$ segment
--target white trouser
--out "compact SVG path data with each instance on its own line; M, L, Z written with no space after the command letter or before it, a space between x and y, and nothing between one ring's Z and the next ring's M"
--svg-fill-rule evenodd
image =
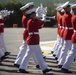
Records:
M57 35L57 40L53 48L54 53L52 54L57 55L57 51L60 44L60 37L61 36Z
M27 45L25 41L23 41L23 42L19 49L20 49L20 50L16 58L15 63L15 64L19 64L20 65L22 61L22 60L25 55L27 49ZM33 58L35 62L36 65L38 65L38 62L35 55L33 53Z
M72 47L70 53L69 51L67 58L66 56L66 60L65 63L64 63L62 68L64 68L69 69L73 61L76 56L76 43L72 43Z
M25 41L24 40L22 44L19 48L19 52L16 58L15 63L15 64L19 64L19 66L21 62L23 57L24 57L27 47L27 45Z
M60 56L61 50L63 46L64 40L61 36L60 40L61 38L60 43L60 45L59 45L56 57L59 58Z
M4 53L7 51L4 40L4 32L0 33L0 42L1 48Z
M61 51L59 59L58 65L63 65L65 61L67 55L71 48L72 44L71 40L64 40L64 43L62 48Z
M41 67L42 70L46 69L48 67L45 62L42 55L41 49L39 45L29 45L28 44L26 53L23 59L19 68L21 69L25 69L26 70L27 69L27 65L31 56L34 54L35 54L40 67Z
M0 35L0 57L4 56L4 52L2 51L1 40L1 32Z

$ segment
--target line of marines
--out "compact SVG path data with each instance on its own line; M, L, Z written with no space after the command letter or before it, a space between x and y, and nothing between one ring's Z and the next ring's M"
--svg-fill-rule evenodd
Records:
M62 71L62 72L67 73L73 73L69 70L71 66L73 61L76 60L76 4L71 5L68 0L67 2L56 8L57 12L57 20L58 24L57 33L57 40L53 48L53 52L52 50L53 55L57 61L59 69L60 67Z
M33 58L37 69L41 69L43 74L45 74L50 71L52 71L45 62L42 54L41 49L39 45L40 40L39 33L39 28L40 30L43 26L45 22L46 21L44 17L41 19L40 20L37 16L36 18L36 10L34 6L33 2L29 2L31 3L28 3L20 8L20 10L21 10L23 14L22 19L22 24L24 29L23 36L23 40L22 44L19 49L20 50L18 54L14 63L14 67L15 66L19 68L19 72L24 73L30 73L27 70L28 65L31 55ZM69 69L74 59L76 59L76 53L75 55L76 51L75 49L76 47L76 4L72 5L71 6L68 0L67 2L60 6L59 6L56 8L57 12L57 20L58 24L57 35L57 41L53 49L53 55L56 59L58 64L58 67L61 68L61 71L67 73L72 73ZM4 42L4 22L6 18L7 15L5 14L4 16L0 16L0 56L1 62L5 57L5 56L9 55L9 53L6 49ZM72 13L71 11L72 9Z
M44 16L41 21L40 19L36 17L35 7L34 7L33 3L29 3L24 6L19 9L23 12L22 22L24 29L23 38L23 42L21 46L20 45L20 50L17 57L15 62L14 65L14 66L18 67L20 72L24 73L28 73L30 72L26 71L27 67L27 65L31 56L32 56L35 62L36 66L36 68L41 69L44 74L45 74L53 69L49 69L44 60L42 54L41 49L39 45L40 40L39 35L39 29L41 29L42 28L45 21L45 20ZM76 16L76 4L72 5L71 6L68 0L67 2L60 6L59 6L56 8L57 12L57 18L58 26L57 35L58 33L57 37L57 41L53 49L53 57L54 55L56 59L58 64L58 67L62 69L60 70L65 73L72 73L69 69L72 63L72 61L76 58L75 51L76 53L75 46L75 41L76 31L75 26L76 18L75 14Z

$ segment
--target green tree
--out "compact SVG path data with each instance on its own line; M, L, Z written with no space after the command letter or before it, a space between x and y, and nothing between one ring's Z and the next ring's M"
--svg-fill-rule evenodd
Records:
M47 7L47 16L56 16L57 11L56 10L56 6L54 2L50 2L46 5ZM57 22L56 19L50 19L50 22L46 22L44 26L47 27L45 26L49 27L53 27Z
M18 25L20 28L22 23L21 22L22 12L20 11L20 7L22 7L24 5L20 2L15 0L11 0L5 3L3 2L4 3L0 3L1 9L5 9L6 7L6 9L11 11L14 10L14 14L12 14L9 16L7 16L7 21L6 19L5 25L8 27L12 27L13 24L18 24Z
M13 24L18 24L18 27L22 27L22 21L21 23L22 16L22 12L20 10L20 6L21 8L24 4L16 0L10 0L6 2L1 2L0 5L0 10L3 9L7 8L5 9L10 10L12 10L10 11L14 10L14 14L12 14L9 16L7 16L7 19L5 23L6 27L12 27ZM47 6L47 12L48 10L47 15L48 16L55 16L56 14L56 9L55 11L56 5L55 7L54 2L47 2L49 3L45 3L47 4L43 6ZM51 27L52 27L56 24L56 20L51 19L50 22L46 22L44 26Z

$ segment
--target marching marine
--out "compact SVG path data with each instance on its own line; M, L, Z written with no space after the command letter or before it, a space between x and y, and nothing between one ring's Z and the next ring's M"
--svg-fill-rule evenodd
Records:
M64 12L64 9L61 8L60 13L59 20L58 18L59 28L59 32L58 30L59 34L59 40L60 38L59 45L57 50L56 57L54 58L58 59L60 55L62 46L63 44L63 40L61 36L60 35L63 28L62 23L62 18L64 14L65 10Z
M68 54L64 63L62 67L62 71L66 73L72 73L69 69L74 59L75 57L76 59L76 4L75 4L71 6L72 9L74 14L72 16L71 20L73 28L73 32L74 31L71 39L72 43L72 45L71 49Z
M70 6L69 1L65 3L62 5L62 7L65 11L65 12L62 18L62 21L64 25L65 31L64 29L63 37L64 41L63 46L61 50L60 56L59 57L58 66L61 68L65 61L67 55L71 48L72 44L71 39L73 32L73 30L71 22L71 18L72 16L70 12L71 10Z
M28 62L29 62L30 57L34 54L36 54L36 57L40 67L43 73L45 74L50 71L52 70L50 69L48 69L48 67L44 61L42 54L41 49L39 45L40 38L39 37L39 29L41 29L44 23L43 21L39 20L36 16L35 8L33 9L31 9L26 12L29 16L30 18L27 24L28 32L29 36L27 38L26 43L28 44L27 48L24 59L23 60L21 63L20 68L19 66L19 71L24 73L28 73L30 72L26 71Z
M2 58L1 56L1 61L6 58L4 57L10 54L11 53L7 51L4 40L4 23L6 20L6 16L7 18L8 12L5 10L1 10L0 13L0 51Z
M61 30L60 26L61 28L60 24L60 20L59 20L61 16L61 10L62 10L61 6L59 6L56 8L57 12L57 25L58 23L57 32L57 40L53 48L53 55L57 60L57 53L60 43L60 38L61 40L60 33L60 28Z
M29 19L29 17L26 13L27 11L34 8L33 2L29 2L31 3L28 3L20 8L20 10L21 10L23 14L22 19L22 24L24 29L23 36L23 42L21 46L20 45L20 50L18 54L14 63L14 66L19 67L21 63L22 62L26 52L27 48L26 40L28 36L28 32L27 23ZM40 68L39 67L38 63L35 57L35 54L33 54L33 57L36 64L36 68Z

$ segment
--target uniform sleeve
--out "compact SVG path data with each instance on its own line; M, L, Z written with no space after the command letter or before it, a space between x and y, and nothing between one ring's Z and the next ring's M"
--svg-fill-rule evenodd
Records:
M76 17L73 23L73 25L76 31Z
M66 27L65 26L65 17L63 15L62 20L62 26Z
M38 29L41 29L43 27L44 23L44 21L38 20Z
M28 19L26 18L22 18L22 24L24 28L27 28L27 23Z
M62 16L60 19L60 24L62 27Z
M32 31L33 28L31 27L32 25L31 20L28 20L27 24L28 32Z

